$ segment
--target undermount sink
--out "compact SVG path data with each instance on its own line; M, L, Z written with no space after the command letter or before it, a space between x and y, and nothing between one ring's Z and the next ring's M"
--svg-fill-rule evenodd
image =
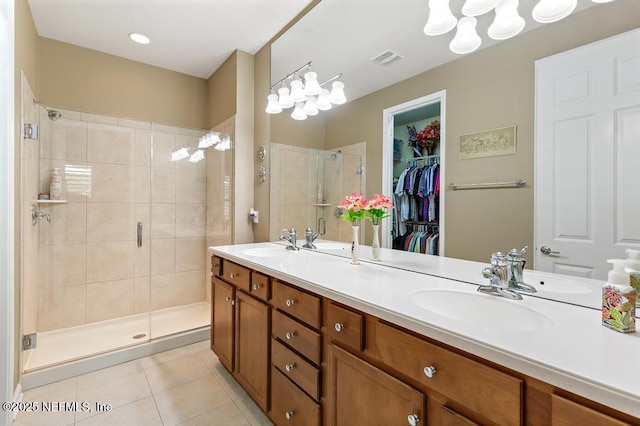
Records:
M549 327L554 323L544 315L519 304L519 301L508 300L495 296L476 293L452 290L425 290L412 295L411 300L415 305L429 312L448 319L489 329L519 331L532 331Z
M542 293L573 294L585 294L592 293L594 290L587 285L571 279L562 277L557 274L552 276L531 271L524 271L524 281L529 284L535 286L538 291Z
M290 250L286 250L284 246L276 248L253 248L242 251L244 255L258 257L282 257L292 253Z

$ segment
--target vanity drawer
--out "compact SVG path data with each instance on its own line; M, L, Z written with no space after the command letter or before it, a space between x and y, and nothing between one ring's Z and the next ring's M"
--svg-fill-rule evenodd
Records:
M249 269L243 266L236 264L225 259L222 265L222 273L221 277L227 282L236 286L244 291L249 292L250 290L250 279L251 277Z
M213 275L213 276L220 277L221 275L221 271L222 259L212 254L211 259L211 271Z
M276 340L272 340L271 363L286 376L292 380L318 402L320 399L320 370L290 350L285 346Z
M308 359L316 365L319 365L321 360L321 335L317 332L290 318L280 312L272 310L272 332L273 336L292 348Z
M304 322L317 329L321 328L321 300L319 297L309 294L278 281L274 279L272 291L272 302L273 306Z
M281 373L277 368L272 367L271 396L272 394L271 409L271 418L276 425L317 426L321 425L321 409L319 404L309 397L301 390Z
M267 276L257 272L253 271L251 273L251 293L253 296L266 302L269 300L270 289L270 278Z
M376 322L374 351L379 359L390 367L431 389L463 405L497 424L504 425L521 425L523 380L521 380L431 343L425 341L381 322Z
M363 315L358 313L331 303L329 303L327 310L327 319L326 323L328 336L331 342L338 342L357 350L364 351L364 328L365 320Z

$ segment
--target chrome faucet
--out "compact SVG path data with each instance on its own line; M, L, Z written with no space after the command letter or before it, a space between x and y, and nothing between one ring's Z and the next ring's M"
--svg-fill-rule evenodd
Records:
M287 251L288 250L299 250L299 247L297 247L297 234L295 229L294 228L288 229L282 228L283 231L288 233L289 235L290 236L285 236L283 235L279 237L279 240L286 241L290 244L286 246Z
M515 300L521 300L522 296L509 288L508 274L508 263L505 255L500 252L492 253L491 260L491 266L483 269L482 273L484 277L489 279L490 284L488 285L478 287L477 291L484 293L503 297Z
M523 249L519 250L515 249L515 248L509 251L506 257L508 266L508 288L514 291L528 293L536 293L537 291L534 287L524 282L523 275L523 270L526 263L526 260L522 257L528 248L526 245Z
M316 239L322 234L318 233L314 235L311 227L308 227L305 231L305 242L303 246L303 248L314 249L318 248L313 244L315 240Z

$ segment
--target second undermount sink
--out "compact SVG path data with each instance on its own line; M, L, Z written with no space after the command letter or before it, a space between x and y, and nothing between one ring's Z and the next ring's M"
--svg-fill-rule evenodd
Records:
M294 252L289 250L287 251L284 246L281 247L265 247L253 248L242 251L244 255L258 257L276 257L274 258L286 256Z
M316 240L314 243L317 249L324 250L345 250L350 249L350 244L346 243L339 242L329 241Z
M519 301L509 300L494 296L455 290L426 290L411 295L411 301L417 306L429 312L448 319L488 329L518 331L532 331L549 327L554 324L548 317L529 308L521 305Z

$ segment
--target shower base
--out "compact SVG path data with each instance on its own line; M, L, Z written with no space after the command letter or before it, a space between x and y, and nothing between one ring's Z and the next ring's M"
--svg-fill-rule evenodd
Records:
M140 346L160 338L191 330L209 326L211 308L209 302L200 302L186 305L154 311L149 314L141 314L52 331L37 333L37 345L30 355L24 366L24 372L29 373L34 371L109 352L135 345ZM209 336L205 332L200 340L204 340Z

